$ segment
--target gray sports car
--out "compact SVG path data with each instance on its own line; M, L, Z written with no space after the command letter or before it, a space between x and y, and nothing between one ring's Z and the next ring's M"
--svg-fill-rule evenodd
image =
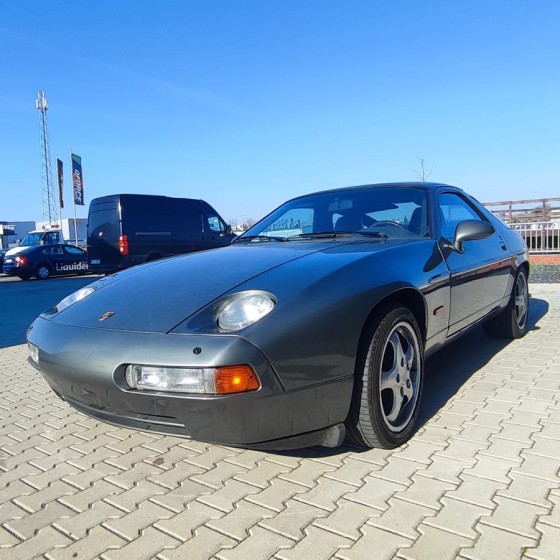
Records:
M284 449L313 445L338 446L347 438L363 446L393 448L412 436L421 403L425 357L481 322L490 335L517 339L527 333L529 265L523 240L461 189L435 183L395 183L335 189L295 198L279 207L225 248L153 262L102 279L69 296L37 318L28 331L30 360L60 397L87 415L118 425L237 446Z

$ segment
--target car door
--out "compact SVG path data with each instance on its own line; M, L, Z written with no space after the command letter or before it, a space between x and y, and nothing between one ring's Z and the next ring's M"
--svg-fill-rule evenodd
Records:
M513 263L511 254L503 238L496 230L492 235L484 239L464 242L462 253L449 249L444 249L445 258L450 274L451 291L450 296L450 315L448 337L470 325L487 314L501 302L506 293L509 281L513 273ZM458 223L465 220L489 221L484 214L460 192L443 191L438 194L439 218L440 236L452 243Z
M87 253L82 249L78 247L69 245L62 245L63 253L61 257L62 268L66 272L85 272L88 270Z

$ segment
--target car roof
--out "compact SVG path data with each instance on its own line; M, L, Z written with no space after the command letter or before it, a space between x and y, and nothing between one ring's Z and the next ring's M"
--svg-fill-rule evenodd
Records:
M338 192L342 193L354 190L365 190L379 188L400 188L404 187L423 188L430 191L443 187L444 188L448 188L463 192L459 187L457 187L443 183L433 182L419 182L410 181L406 182L379 183L343 187L312 192L295 197L290 200L295 200L309 196L337 193Z

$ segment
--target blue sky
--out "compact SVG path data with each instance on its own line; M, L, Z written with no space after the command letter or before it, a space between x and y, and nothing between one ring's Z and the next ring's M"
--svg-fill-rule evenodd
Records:
M41 168L38 119L34 104L38 89L44 89L49 103L48 118L52 159L59 153L66 165L64 217L71 217L69 150L82 156L86 206L78 209L78 217L85 217L90 200L100 195L131 192L205 198L227 219L260 218L289 197L326 188L386 181L415 180L420 158L424 158L432 180L461 186L483 201L560 196L560 3L555 0L354 1L308 0L73 1L4 1L0 29L0 221L41 220Z

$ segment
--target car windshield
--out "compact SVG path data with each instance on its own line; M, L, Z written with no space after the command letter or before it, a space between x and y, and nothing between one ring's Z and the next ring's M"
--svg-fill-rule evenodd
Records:
M20 245L23 246L33 246L38 245L41 238L43 234L38 232L39 233L28 233L22 240Z
M238 238L237 242L286 241L349 236L347 235L386 239L395 238L419 239L428 235L426 189L419 187L401 187L366 187L334 191L304 196L285 203Z

